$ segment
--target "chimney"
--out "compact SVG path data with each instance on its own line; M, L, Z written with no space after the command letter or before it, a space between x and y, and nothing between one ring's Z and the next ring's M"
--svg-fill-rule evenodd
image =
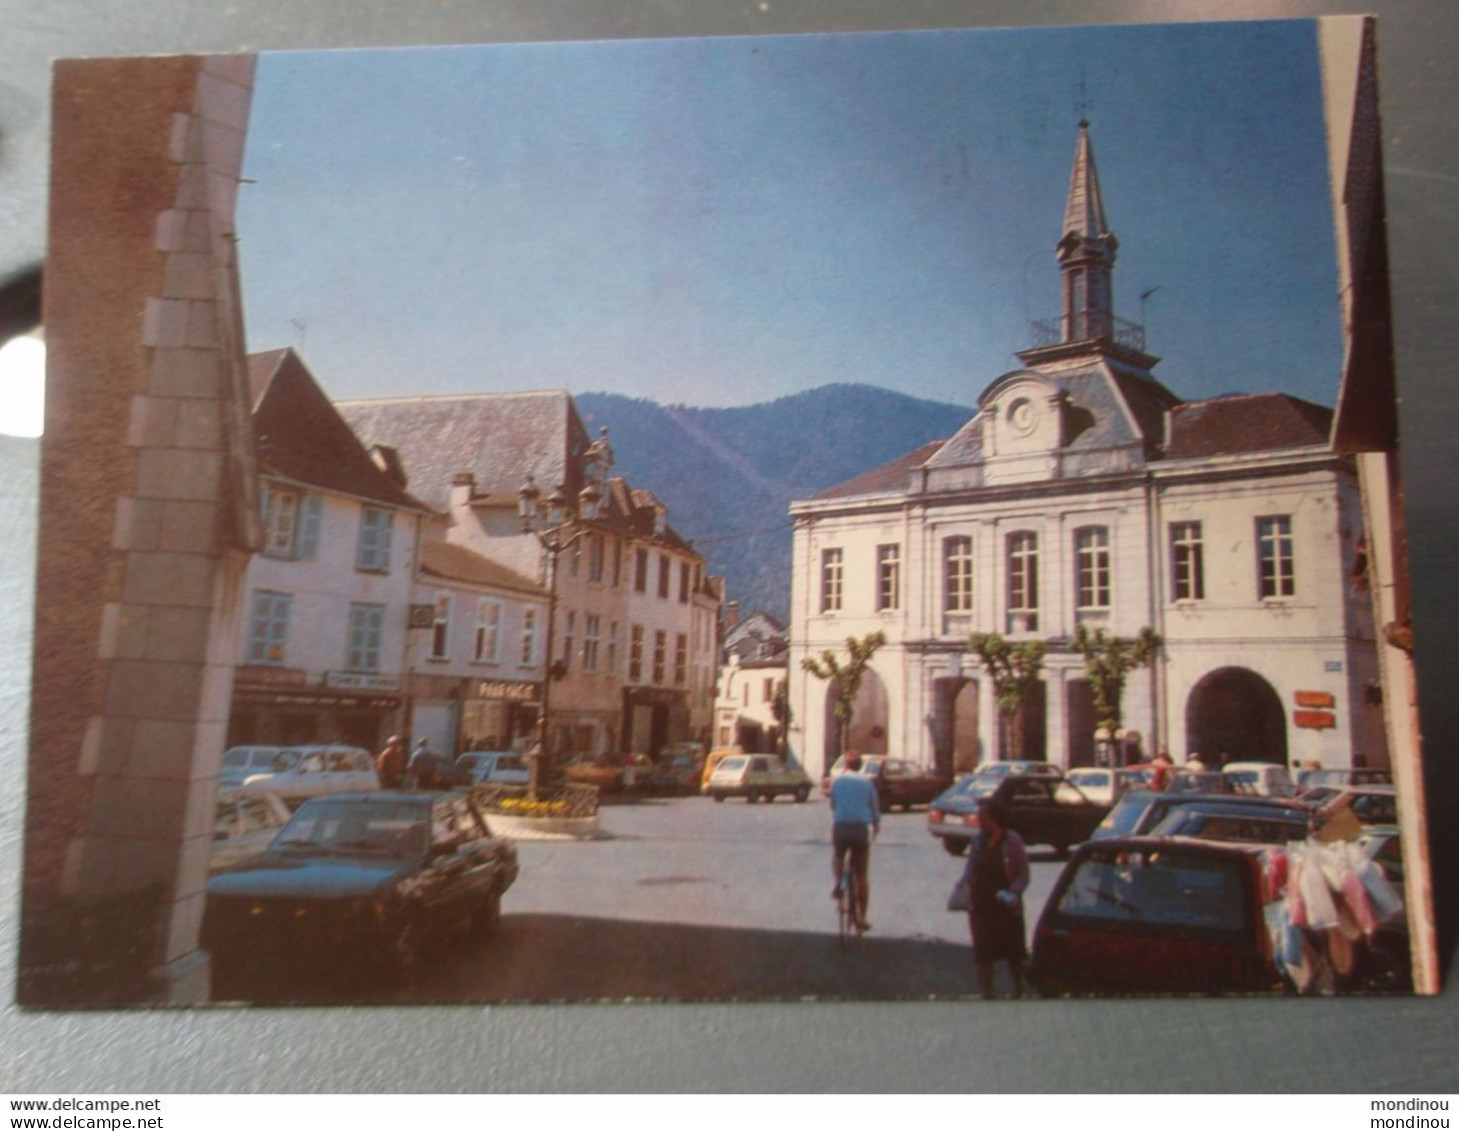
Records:
M475 481L474 474L468 470L456 474L453 478L449 493L449 507L452 511L469 506L471 502L475 497Z
M724 628L726 633L733 631L737 626L739 622L739 602L735 600L727 601L725 606L724 623Z

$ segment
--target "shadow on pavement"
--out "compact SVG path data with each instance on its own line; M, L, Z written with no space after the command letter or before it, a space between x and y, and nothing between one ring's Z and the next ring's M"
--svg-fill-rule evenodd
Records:
M548 1002L636 999L711 1000L838 998L886 1000L966 997L977 993L970 948L936 940L878 938L875 930L843 950L835 934L709 927L539 914L506 915L493 937L460 943L431 954L408 986L391 987L361 971L337 970L327 976L272 971L266 984L221 987L215 998L274 1004Z

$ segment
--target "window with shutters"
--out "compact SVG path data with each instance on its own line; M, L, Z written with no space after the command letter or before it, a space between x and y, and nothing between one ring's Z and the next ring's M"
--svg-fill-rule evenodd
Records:
M385 573L389 571L390 561L393 512L387 509L365 505L362 509L356 564L356 568L362 571Z
M354 672L376 672L380 670L380 658L382 646L385 606L376 604L351 603L350 609L346 664L347 670Z
M281 666L285 663L291 600L290 594L256 589L253 595L247 656L247 663L256 665Z

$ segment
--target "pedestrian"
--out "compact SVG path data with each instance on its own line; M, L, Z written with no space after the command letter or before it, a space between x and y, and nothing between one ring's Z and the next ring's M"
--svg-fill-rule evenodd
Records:
M417 743L410 757L406 772L406 787L412 789L430 789L437 788L439 784L439 760L435 754L429 750L427 738L422 737Z
M404 743L400 735L391 735L375 761L377 772L382 789L392 790L400 788L404 780L406 768L406 756Z
M1168 752L1162 748L1157 753L1153 762L1154 769L1151 784L1151 790L1165 790L1169 785L1174 769L1173 762Z
M983 799L979 806L979 834L964 872L964 881L969 885L969 925L980 993L985 1000L993 997L995 962L1007 962L1012 976L1015 997L1023 997L1022 971L1027 952L1022 896L1031 881L1026 847L1020 835L1007 827L1007 809L1004 800L996 795Z
M1189 754L1184 767L1187 771L1194 772L1203 772L1208 768L1202 759L1201 754L1193 751Z

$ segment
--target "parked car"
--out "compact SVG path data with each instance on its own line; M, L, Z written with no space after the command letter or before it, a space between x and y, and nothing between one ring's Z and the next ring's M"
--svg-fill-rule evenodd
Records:
M1299 790L1305 790L1321 786L1338 786L1388 784L1393 784L1391 770L1362 767L1360 768L1327 768L1296 771L1296 783Z
M1237 796L1221 793L1183 793L1167 791L1130 791L1121 796L1090 837L1096 840L1149 833L1176 808L1191 805L1229 804L1258 815L1272 811L1293 812L1296 808L1292 802L1281 799L1252 796Z
M519 751L471 751L460 754L454 764L455 776L461 778L464 784L527 784L530 779L530 768L525 755Z
M667 748L657 761L647 780L646 786L650 792L664 794L680 794L696 792L700 783L703 761L702 749L696 744L685 744L678 747Z
M879 760L873 771L873 775L882 811L887 812L897 806L909 811L913 805L929 803L945 791L951 783L950 776L930 768L920 767L899 758L886 757Z
M1268 796L1287 798L1295 796L1297 791L1285 765L1268 762L1232 762L1223 767L1221 773L1230 791L1234 794Z
M219 791L241 788L245 780L251 776L274 771L278 765L297 760L300 755L301 746L263 745L242 745L229 748L224 755L219 774Z
M1070 993L1238 993L1280 990L1283 983L1273 959L1262 905L1264 886L1260 848L1173 838L1122 837L1083 844L1064 868L1038 921L1028 977L1044 997Z
M279 964L338 968L366 961L380 963L399 976L416 968L426 941L451 931L494 928L500 915L501 897L518 875L517 853L510 841L494 835L466 794L376 791L312 799L303 805L255 862L214 875L208 882L201 943L229 976L262 973Z
M1392 785L1369 785L1365 786L1322 786L1307 790L1298 796L1297 805L1326 817L1346 806L1362 825L1394 825L1398 824L1396 791Z
M973 770L973 775L985 782L993 782L994 786L1005 777L1014 774L1061 778L1063 774L1059 767L1046 761L1019 760L1007 760L1005 761L990 761L981 763Z
M731 746L712 749L706 756L700 780L700 791L706 795L709 791L709 780L719 763L726 758L744 753L740 746Z
M1172 793L1225 794L1231 792L1230 783L1220 771L1211 770L1201 771L1178 769L1171 774L1165 786L1165 792Z
M837 758L820 782L822 793L829 795L831 787L836 778L849 771L846 766L846 758L844 754ZM862 754L860 768L855 772L864 776L875 777L887 755L875 754Z
M1130 786L1128 782L1139 779L1121 779L1118 771L1106 768L1090 767L1070 768L1065 776L1067 781L1079 788L1090 800L1100 804L1112 804L1119 793Z
M652 771L652 764L646 755L635 753L623 754L609 754L580 758L568 764L562 772L568 782L592 785L606 793L626 791L646 782Z
M723 759L709 779L708 793L717 803L729 796L744 797L749 804L761 800L769 802L781 794L792 795L797 802L805 802L811 793L811 781L800 768L768 754L740 754Z
M310 798L339 793L380 789L374 759L363 748L340 745L304 745L283 750L275 757L273 768L267 772L250 775L242 783L244 788L274 792L293 808Z
M219 796L215 803L214 840L209 854L209 871L214 872L251 860L265 851L280 828L288 822L291 816L290 810L277 795L266 791L235 790Z
M1001 797L1007 806L1008 824L1029 845L1050 845L1061 852L1086 839L1109 811L1110 806L1095 803L1064 779L1041 774L1001 777L991 794ZM978 777L974 775L938 798L929 809L929 831L951 855L963 855L978 830L978 805L991 792L980 790Z
M1211 803L1176 806L1151 832L1151 836L1182 836L1217 841L1275 845L1304 840L1310 831L1306 813L1297 809L1284 810L1274 809L1258 812L1237 804Z

